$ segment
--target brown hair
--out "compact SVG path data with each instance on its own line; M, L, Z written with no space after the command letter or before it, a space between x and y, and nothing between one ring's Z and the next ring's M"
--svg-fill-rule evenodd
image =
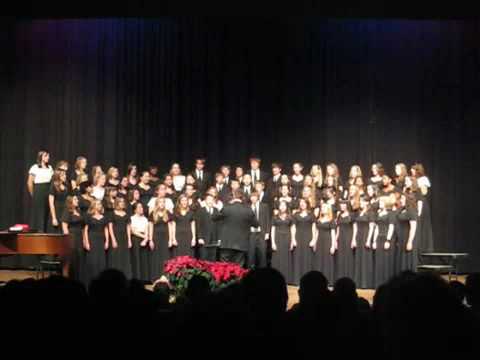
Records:
M49 154L48 151L44 150L42 150L38 152L37 157L37 165L40 166L41 166L42 162L42 159L44 155ZM48 167L48 164L47 165Z
M73 196L69 195L66 199L66 209L69 213L73 213L76 209L78 213L79 211L80 213L78 205L76 206L73 205L73 199L77 196Z
M64 160L61 160L56 163L55 170L58 170L63 171L65 170L61 170L61 167L66 166L68 169L69 165L68 161Z
M114 209L117 210L126 210L127 205L126 202L125 198L121 197L117 197L114 202ZM120 204L123 203L124 205L123 209L120 208Z
M63 184L65 186L64 182L61 179L62 174L65 172L56 170L53 175L52 179L52 183L56 191L62 191L61 186Z
M187 199L187 206L186 210L188 211L190 208L190 206L188 204L188 197L184 194L182 194L178 197L175 208L175 213L178 215L182 214L181 213L181 201L183 198Z
M411 167L414 169L416 173L416 177L418 178L424 176L425 176L425 171L423 165L420 163L416 163Z

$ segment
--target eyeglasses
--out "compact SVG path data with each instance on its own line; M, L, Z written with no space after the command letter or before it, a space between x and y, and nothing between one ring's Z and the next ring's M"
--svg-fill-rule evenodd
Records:
M59 171L67 172L69 170L66 168L58 168Z

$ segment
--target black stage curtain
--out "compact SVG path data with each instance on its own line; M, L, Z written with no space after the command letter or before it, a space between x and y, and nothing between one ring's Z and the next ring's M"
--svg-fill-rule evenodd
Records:
M267 171L272 161L280 161L289 166L298 159L306 164L336 162L345 176L350 165L358 163L365 172L373 162L381 161L392 174L395 162L423 162L432 183L432 210L436 250L469 252L473 255L464 270L480 270L478 159L477 143L480 127L480 23L475 21L457 21L310 19L285 20L256 18L222 19L161 18L157 19L113 19L23 20L2 23L0 58L1 72L0 227L27 220L29 203L25 183L28 169L40 148L48 148L54 161L62 159L72 160L78 155L85 155L91 164L118 164L122 170L130 160L143 166L156 162L165 172L173 161L178 161L184 169L190 169L195 155L206 155L209 169L214 170L222 163L243 164L252 152L261 156Z

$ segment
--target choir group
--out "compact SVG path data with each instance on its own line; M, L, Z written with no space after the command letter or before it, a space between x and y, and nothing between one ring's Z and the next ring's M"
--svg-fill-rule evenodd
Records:
M74 241L71 277L87 283L105 268L117 268L127 275L150 283L161 276L164 262L172 257L187 255L203 258L208 256L206 251L219 243L223 207L231 201L233 193L242 192L245 205L250 207L258 222L259 227L251 227L245 267L272 266L282 272L288 283L298 284L302 275L311 270L321 270L331 283L342 277L349 277L355 280L359 288L375 288L401 270L415 270L420 250L432 249L432 234L429 201L430 182L421 163L408 168L402 163L395 164L393 176L387 175L381 163L374 163L368 176L357 164L351 167L347 178L342 179L335 163L327 164L324 174L320 165L314 164L308 174L301 163L293 163L291 174L285 174L282 164L273 162L270 174L260 168L261 160L253 156L248 167L224 165L213 175L206 171L204 158L196 159L191 173L183 174L178 163L173 164L167 174L160 175L157 165L140 172L135 164L129 164L125 176L121 176L118 167L109 167L105 173L99 164L88 170L86 157L77 157L72 170L67 161L59 161L54 168L49 164L50 154L40 150L36 164L30 168L27 185L32 198L30 226L37 231L70 234Z

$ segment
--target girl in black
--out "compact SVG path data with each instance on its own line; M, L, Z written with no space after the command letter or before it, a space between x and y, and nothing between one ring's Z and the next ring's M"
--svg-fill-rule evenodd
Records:
M84 252L82 231L84 224L84 219L81 214L79 206L79 200L77 196L68 196L66 200L66 207L61 219L63 233L71 237L73 244L73 249L72 249L69 273L70 278L79 281L83 281L82 272L84 268Z
M104 209L102 203L95 199L91 204L86 217L83 235L83 243L85 251L85 261L84 282L87 285L106 268L106 259L105 252L109 246L109 240L108 223L106 218L104 215Z
M355 241L356 245L355 257L356 257L355 281L358 288L367 289L371 289L374 287L373 264L373 259L371 247L375 226L375 214L369 209L371 209L368 197L362 196L360 199L360 208L358 213L354 220L357 226L357 232Z
M372 165L371 169L372 177L371 176L368 182L370 184L377 185L379 188L382 187L383 177L384 173L385 174L383 165L381 163L377 162Z
M416 198L411 194L402 194L400 198L400 209L397 215L398 224L397 229L399 248L400 255L399 258L399 271L406 271L404 270L416 271L418 260L418 248L416 239L417 227L417 217Z
M120 182L118 188L118 192L117 196L119 197L126 198L124 199L128 200L128 179L127 177L123 177Z
M102 202L105 210L105 215L109 221L113 213L115 206L115 200L117 196L118 190L117 192L117 188L113 187L107 187L106 189L105 196Z
M138 189L134 189L129 191L128 197L128 201L127 212L130 216L134 215L134 209L137 203L141 204L140 199L140 192ZM146 208L144 208L144 214L146 214Z
M128 189L131 190L135 188L137 186L138 182L138 172L137 165L130 163L128 166L127 171L128 185Z
M376 224L372 246L374 253L374 258L375 288L383 284L390 279L394 271L394 255L391 250L392 246L392 240L395 228L395 220L394 215L391 210L393 206L390 196L386 196L379 199L379 209L376 218Z
M118 187L120 183L119 174L119 170L115 167L110 167L107 172L107 186L114 187Z
M139 190L140 194L140 201L144 207L144 209L147 209L149 200L154 196L154 189L150 184L149 186L150 180L150 173L147 171L143 171L139 182L137 188Z
M336 243L337 247L337 251L335 267L335 279L339 279L343 277L348 277L353 279L355 275L355 253L356 245L355 241L357 229L353 214L349 211L348 201L341 201L339 205L339 213L337 217Z
M292 270L290 267L289 256L289 252L292 236L292 230L293 220L289 212L288 204L284 201L280 201L278 205L278 214L272 219L271 240L272 251L271 266L280 271L283 275L287 283L291 283L292 274Z
M315 219L309 207L308 201L304 199L300 199L298 212L293 217L293 224L292 241L290 246L293 272L292 277L292 283L298 285L300 282L301 277L312 269L312 256L315 243L316 233Z
M157 198L154 208L149 219L149 238L153 251L151 261L151 278L154 280L158 279L163 273L164 264L172 255L172 247L177 246L178 245L173 235L172 216L167 210L165 204L165 198Z
M302 172L303 170L303 166L302 164L297 162L293 164L293 173L290 180L291 180L291 184L292 194L293 198L297 200L301 197L301 193L303 188L304 180L304 176Z
M279 189L279 196L276 197L274 201L274 208L276 213L278 213L280 202L285 202L288 209L289 213L296 207L295 202L292 196L290 196L290 187L287 185L281 185Z
M314 249L315 250L313 265L313 269L322 272L332 285L335 279L334 279L336 244L336 222L333 213L332 206L322 201L320 208L320 212L316 222L317 232Z
M174 234L173 243L178 244L172 250L173 256L193 256L196 243L195 237L196 233L194 213L191 210L188 204L188 198L184 193L178 199L171 226L173 227L172 234Z
M79 206L81 214L84 218L86 217L89 207L90 209L91 202L95 200L92 195L93 187L90 181L86 181L81 183L79 187L80 189L80 195L78 198L79 202Z
M115 198L114 209L109 219L109 232L111 240L111 245L108 251L108 256L107 260L109 268L117 269L123 272L125 276L129 279L132 277L132 268L130 256L130 250L132 247L130 219L126 211L126 200L123 198Z
M47 228L49 233L62 233L62 229L60 221L62 215L65 209L65 204L68 193L66 181L66 173L62 171L56 171L53 177L53 180L51 185L48 199L50 212L48 227Z

